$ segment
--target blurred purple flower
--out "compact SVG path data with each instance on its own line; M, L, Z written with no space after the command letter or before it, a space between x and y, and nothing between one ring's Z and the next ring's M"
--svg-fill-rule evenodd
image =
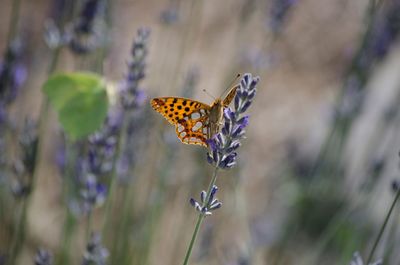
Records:
M387 53L391 46L397 38L400 31L400 1L396 0L388 3L386 8L384 8L374 24L372 30L370 44L371 56L379 59L384 57Z
M89 213L96 207L101 206L104 202L107 195L107 186L102 182L107 182L107 178L111 177L116 159L116 155L118 140L121 124L121 110L113 109L109 111L109 112L102 129L89 136L87 142L87 150L85 154L83 154L78 162L76 170L76 179L79 191L79 198L75 198L76 202L72 204L75 208L74 212L80 214L85 213ZM64 156L60 154L59 156L61 165L64 163Z
M7 49L3 58L0 63L0 105L5 106L9 104L15 100L17 94L19 89L25 81L27 76L26 67L22 63L22 46L20 41L13 41Z
M122 114L121 110L115 108L110 110L107 117L102 129L89 136L88 141L89 142L87 159L90 172L97 175L104 176L108 174L112 171L115 158L118 141L119 134L122 123Z
M53 258L51 254L48 250L40 248L36 253L34 260L34 264L37 265L52 265L53 263Z
M362 108L365 94L364 89L365 85L368 81L374 65L385 57L390 49L397 39L400 31L400 1L396 0L384 3L381 9L376 14L370 29L364 37L365 38L354 57L349 73L344 85L342 99L337 107L335 111L335 119L352 119L359 113Z
M352 259L350 263L350 265L382 265L382 260L379 260L373 263L369 264L365 264L362 259L359 253L357 252L356 251L353 255Z
M27 74L26 69L22 62L22 46L20 41L16 40L11 42L7 48L3 57L0 62L0 179L0 183L7 179L9 172L9 164L7 160L8 149L8 142L4 138L9 131L14 129L13 123L9 116L8 109L9 106L15 99L21 86L22 86L26 79Z
M122 83L120 87L120 101L122 105L126 110L130 109L134 109L143 105L143 104L146 99L146 95L143 90L139 86L140 82L145 76L145 69L146 65L145 60L147 56L148 50L147 46L150 33L149 29L145 28L140 28L138 31L131 50L131 59L128 65L128 71L127 75L125 79Z
M36 122L30 119L26 119L21 133L19 137L19 143L21 147L22 151L22 160L26 169L28 174L31 175L34 173L36 162L36 158L38 141L38 137L37 126Z
M92 174L88 173L90 174L86 174L83 185L80 191L80 195L82 199L81 209L83 213L90 213L94 208L103 204L105 200L107 194L107 190L105 185L101 183L99 183L96 176Z
M161 12L160 18L161 22L167 25L171 25L177 23L179 19L179 13L178 8L174 6L171 6Z
M296 4L299 0L271 0L269 12L269 19L268 23L271 29L274 33L279 33L282 29L282 28L292 6Z
M392 180L391 185L392 191L396 193L397 192L399 191L400 187L400 180L398 179L394 179L396 180Z
M253 78L251 74L245 74L241 81L234 100L234 111L227 107L224 111L224 118L225 122L221 132L217 133L213 138L208 140L208 143L210 150L207 156L208 163L220 168L232 168L236 163L237 154L235 151L241 146L240 139L244 137L245 129L249 121L249 117L243 114L251 104L256 93L256 86L259 81L259 77L255 77Z
M124 131L122 131L124 143L122 144L116 167L118 179L121 183L125 183L131 179L130 173L140 156L138 150L143 144L143 139L140 135L147 133L147 120L143 118L146 110L142 107L147 98L147 95L140 84L145 77L146 61L148 50L148 41L150 33L150 30L146 28L141 28L138 30L131 49L131 58L128 64L128 72L125 78L121 83L119 91L119 101L123 110L123 115Z
M12 179L11 190L13 194L16 198L21 198L29 195L31 190L32 179L36 164L36 160L38 140L37 127L36 122L30 119L26 119L22 130L19 135L19 145L21 153L19 157L15 158L13 163L14 169L14 178Z
M101 238L100 234L96 233L93 233L86 247L86 250L83 256L82 265L105 265L109 254L108 250L101 244Z
M78 55L83 55L89 53L104 44L105 38L103 33L105 24L101 22L100 18L104 10L104 1L100 0L86 0L82 5L79 15L67 28L63 37L62 37L69 46L72 52Z

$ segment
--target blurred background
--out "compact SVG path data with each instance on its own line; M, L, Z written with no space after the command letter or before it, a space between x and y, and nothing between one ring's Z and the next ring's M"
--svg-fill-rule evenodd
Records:
M213 167L207 163L205 148L180 144L173 127L151 108L149 101L152 97L173 96L187 97L209 104L214 100L202 90L218 98L240 72L260 77L257 95L250 109L250 123L238 154L238 165L232 169L220 171L217 182L223 207L204 220L189 264L259 265L264 264L349 264L355 252L359 251L365 264L400 185L398 167L400 108L400 48L397 36L400 29L400 1L396 0L264 0L203 1L161 0L156 1L106 0L0 0L0 7L0 198L0 264L181 264L198 217L188 201L207 188ZM43 84L53 73L91 71L106 79L110 106L103 128L83 139L71 141L58 121L58 115L42 91ZM382 258L385 264L398 264L400 259L399 207L395 205L370 261Z

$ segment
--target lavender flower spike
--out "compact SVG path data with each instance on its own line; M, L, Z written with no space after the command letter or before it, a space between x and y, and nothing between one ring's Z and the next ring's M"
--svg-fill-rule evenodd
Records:
M242 114L248 109L252 102L256 93L256 86L259 81L259 77L253 77L248 73L243 76L241 81L234 100L234 110L231 110L228 106L224 111L224 118L225 122L221 132L216 134L213 138L208 140L208 144L210 148L210 152L207 155L208 162L218 168L232 168L236 163L237 154L236 150L240 147L241 143L240 141L244 136L245 132L245 128L248 124L249 120L248 116Z
M86 250L83 256L83 260L81 264L84 265L94 264L97 265L105 265L109 254L108 250L104 247L102 246L101 242L101 238L100 234L94 232L91 236L90 240L87 245Z
M145 76L145 71L146 65L145 60L147 56L148 50L147 45L150 33L150 30L146 28L141 28L137 31L137 35L134 41L131 52L132 58L128 65L128 72L126 78L121 86L120 99L122 105L126 110L130 109L131 110L141 106L146 99L146 96L144 92L139 86L140 82Z
M364 265L364 262L363 261L359 253L357 252L356 251L353 255L352 259L350 263L350 265ZM375 262L370 264L365 264L366 265L380 265L382 264L382 260L379 260Z
M203 191L201 192L200 197L201 201L199 202L192 198L190 200L190 204L201 214L205 216L207 216L211 215L213 210L219 209L222 205L222 203L217 199L215 197L216 192L218 191L218 188L215 184L211 189L209 197L207 199L207 192Z
M83 3L79 12L79 16L74 20L70 26L66 31L65 36L62 37L66 40L62 40L68 44L71 51L78 55L82 55L87 54L104 44L104 27L104 23L100 23L100 16L104 11L104 5L103 1L99 0L87 0L83 2Z
M53 258L50 252L44 249L39 249L36 254L34 260L34 264L37 265L52 265L53 263Z

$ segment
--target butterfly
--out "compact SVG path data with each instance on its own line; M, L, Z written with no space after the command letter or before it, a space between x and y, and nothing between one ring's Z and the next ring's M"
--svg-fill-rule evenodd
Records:
M206 147L208 147L207 140L212 138L217 133L218 133L223 120L223 111L231 102L236 95L236 91L239 85L234 85L229 91L224 99L218 98L210 105L190 99L178 97L165 97L155 98L151 100L151 104L154 110L158 112L170 123L175 126L176 134L182 143L187 144L200 145Z

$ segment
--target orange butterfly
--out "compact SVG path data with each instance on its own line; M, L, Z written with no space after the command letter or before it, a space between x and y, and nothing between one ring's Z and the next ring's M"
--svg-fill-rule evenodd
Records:
M232 87L224 99L218 98L215 100L211 106L191 99L176 97L167 97L155 98L151 100L151 104L154 109L167 119L167 121L175 126L177 135L182 143L189 144L200 145L206 147L208 146L206 140L212 138L212 136L219 132L223 117L223 109L228 106L236 95L236 91L239 86L237 85Z

